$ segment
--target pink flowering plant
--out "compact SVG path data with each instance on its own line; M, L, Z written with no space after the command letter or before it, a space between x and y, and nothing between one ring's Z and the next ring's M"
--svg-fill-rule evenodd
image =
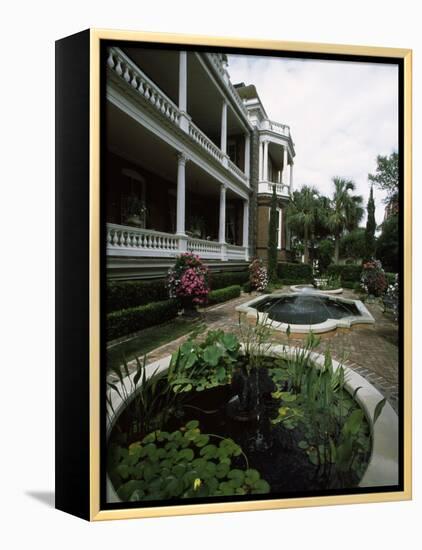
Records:
M260 258L255 258L249 266L249 277L251 288L258 291L264 291L267 287L269 282L268 273L266 268Z
M185 307L190 307L205 304L209 293L208 276L208 270L197 255L188 252L182 254L176 258L175 264L169 271L167 280L170 297L175 298L180 298Z
M383 295L387 289L388 285L386 276L381 263L379 260L372 259L364 263L361 277L361 286L366 293L377 297Z

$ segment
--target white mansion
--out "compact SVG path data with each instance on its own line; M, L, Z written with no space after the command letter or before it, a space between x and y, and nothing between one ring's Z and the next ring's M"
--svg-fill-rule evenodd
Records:
M184 251L196 252L213 270L242 269L253 255L266 256L268 234L269 202L275 184L279 207L279 221L278 238L280 258L284 258L290 246L283 213L292 191L294 147L288 126L269 120L254 86L232 85L227 69L227 58L224 54L131 47L110 47L107 53L105 119L103 123L106 145L102 181L105 186L105 213L107 224L107 277L120 279L158 277L165 273L177 255Z

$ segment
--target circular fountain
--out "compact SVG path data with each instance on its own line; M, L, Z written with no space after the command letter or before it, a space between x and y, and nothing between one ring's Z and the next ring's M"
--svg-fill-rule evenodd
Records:
M305 292L286 294L271 294L262 296L249 301L237 307L236 310L252 322L258 321L270 325L273 329L298 335L308 334L310 330L318 334L335 331L339 328L349 328L353 325L372 324L376 321L361 301L325 295L309 289Z

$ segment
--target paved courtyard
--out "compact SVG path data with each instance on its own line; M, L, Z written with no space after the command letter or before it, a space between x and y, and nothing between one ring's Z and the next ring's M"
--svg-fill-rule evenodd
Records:
M397 412L398 406L398 383L399 379L398 360L398 331L397 324L387 315L383 313L379 304L365 304L375 319L375 325L356 327L344 332L337 332L330 336L322 339L317 351L323 352L327 347L331 350L332 357L365 377L386 397ZM239 316L235 310L236 306L251 299L250 295L246 294L236 299L214 307L206 309L202 314L202 321L206 324L208 329L222 329L226 331L237 332ZM148 354L148 361L154 361L172 353L186 340L188 336L184 336L155 350ZM273 337L275 343L287 342L287 337L274 332ZM304 340L297 340L290 338L289 343L295 345L302 345ZM345 290L344 297L356 298L353 292Z

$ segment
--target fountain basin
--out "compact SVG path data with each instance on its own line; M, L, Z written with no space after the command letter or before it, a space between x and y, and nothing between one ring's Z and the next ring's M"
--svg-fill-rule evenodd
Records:
M372 436L372 446L371 455L365 472L359 482L359 487L371 487L394 486L398 484L398 418L390 404L386 403L376 423L373 422L375 408L378 402L382 399L382 395L364 378L349 368L345 368L345 389L355 400L363 410L371 430ZM113 427L126 405L117 392L113 390L111 397L114 413L112 417L108 419L107 436L109 436ZM277 345L273 345L266 353L269 357L287 357L296 352L297 348ZM146 368L148 377L159 371L165 371L170 365L171 355L150 364ZM107 478L106 494L108 503L116 503L121 502L110 480ZM311 358L314 365L318 368L324 366L324 356L317 353L312 353ZM341 366L337 361L333 361L334 371ZM129 388L129 381L126 379L125 385Z
M258 321L270 325L273 329L285 333L289 330L292 335L306 335L311 330L317 334L329 333L339 329L349 329L354 325L370 325L376 323L372 315L361 301L325 295L315 292L310 293L270 294L258 297L236 307L236 311L246 316L247 320L254 323Z
M301 285L294 285L290 286L290 290L293 292L304 292L319 293L329 295L335 295L342 294L343 292L343 288L341 288L330 290L321 290L316 288L312 285L308 285L305 284Z

